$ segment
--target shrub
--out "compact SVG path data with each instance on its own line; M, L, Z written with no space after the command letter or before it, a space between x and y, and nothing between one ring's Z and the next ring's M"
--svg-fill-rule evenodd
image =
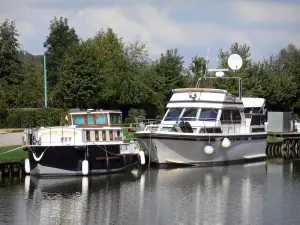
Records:
M9 109L7 110L6 121L6 127L9 128L19 128L32 127L49 126L53 126L60 125L61 117L61 116L64 111L63 109L51 108L12 108L14 109Z
M6 118L7 110L5 109L0 109L0 128L5 128L6 126Z
M140 109L135 109L133 108L128 111L128 115L125 120L125 124L133 123L137 122L135 120L135 118L140 117L145 117L146 115L146 114L145 110L142 109L138 110Z
M52 108L42 108L44 109L40 109L36 110L36 126L55 126L60 124L61 116L61 115L64 111L62 109Z

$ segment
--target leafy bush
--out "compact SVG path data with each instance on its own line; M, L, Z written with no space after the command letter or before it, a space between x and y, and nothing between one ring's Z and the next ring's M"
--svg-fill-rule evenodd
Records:
M40 109L36 110L36 126L52 126L59 125L60 123L61 115L63 112L63 110L62 109L52 108L42 108L44 109Z
M13 109L9 109L8 108L6 117L5 122L7 128L21 128L30 127L51 126L60 125L61 117L62 113L64 113L63 109L51 108L15 108Z
M6 126L6 116L7 112L6 109L0 109L0 128L5 128Z
M135 109L133 108L128 111L128 115L125 120L125 124L133 123L137 122L135 120L135 118L140 117L145 117L146 115L146 111L143 109Z
M32 109L28 109L30 110L23 109L25 110L19 111L21 127L31 127L35 126L35 111Z
M8 109L7 111L7 115L6 120L7 128L20 128L21 126L21 111L17 109Z

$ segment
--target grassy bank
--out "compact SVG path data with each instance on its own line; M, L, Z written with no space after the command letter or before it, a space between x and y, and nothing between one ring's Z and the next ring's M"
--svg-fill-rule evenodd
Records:
M134 135L134 133L132 132L128 132L128 127L124 127L122 128L123 132L123 135L127 141L128 140L135 138Z
M267 141L282 141L283 139L284 138L278 137L276 137L268 135L267 137Z
M23 149L18 147L23 147L20 145L12 145L14 146L10 146L0 147L0 162L10 161L15 160L25 160L23 159L27 158L27 152L23 151ZM16 150L15 150L16 148L20 148ZM9 151L12 150L14 150L14 151Z

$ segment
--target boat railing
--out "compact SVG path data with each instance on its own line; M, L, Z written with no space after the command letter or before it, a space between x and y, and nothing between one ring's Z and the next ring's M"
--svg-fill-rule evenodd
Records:
M89 143L97 142L102 141L123 141L123 131L119 130L107 128L99 129L84 129L73 127L63 127L32 128L26 128L22 137L24 146L37 145L49 146L56 145L83 145Z
M197 120L198 124L189 123L193 131L193 133L226 133L230 134L234 133L235 134L242 133L265 132L265 125L263 124L251 125L245 121L235 120L237 121L231 120L217 120L213 121L198 121ZM147 125L144 130L147 131L165 131L184 132L188 130L185 123L177 123L175 124L165 124ZM185 121L188 122L192 122L190 121Z
M135 118L135 122L134 123L130 123L129 126L130 127L134 128L136 131L140 131L145 129L146 126L156 126L160 124L162 119L163 118L159 116L157 117L155 118L157 119L147 119L144 117L140 116ZM127 126L122 126L125 127L129 127Z

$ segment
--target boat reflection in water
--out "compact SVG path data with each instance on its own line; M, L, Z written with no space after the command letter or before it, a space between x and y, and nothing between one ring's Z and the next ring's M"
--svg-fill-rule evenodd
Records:
M283 209L278 200L283 200L285 182L291 181L293 172L285 173L285 170L291 166L272 165L266 166L265 161L260 163L222 167L192 168L186 168L163 170L152 169L142 172L135 170L136 174L130 173L94 176L79 178L41 179L31 177L27 179L27 212L27 224L34 224L171 224L274 224L274 217L281 222L285 216L284 212L274 215L273 208ZM299 206L295 203L293 211L300 210ZM280 189L279 196L277 192L276 187ZM276 168L282 170L277 172Z
M29 175L25 177L25 198L27 201L27 224L92 224L96 222L105 222L109 223L111 214L110 211L114 206L111 204L117 205L123 188L140 178L140 174L136 173L123 173L121 174L116 174L102 175L85 177L45 178L40 178ZM131 190L125 190L126 193Z

